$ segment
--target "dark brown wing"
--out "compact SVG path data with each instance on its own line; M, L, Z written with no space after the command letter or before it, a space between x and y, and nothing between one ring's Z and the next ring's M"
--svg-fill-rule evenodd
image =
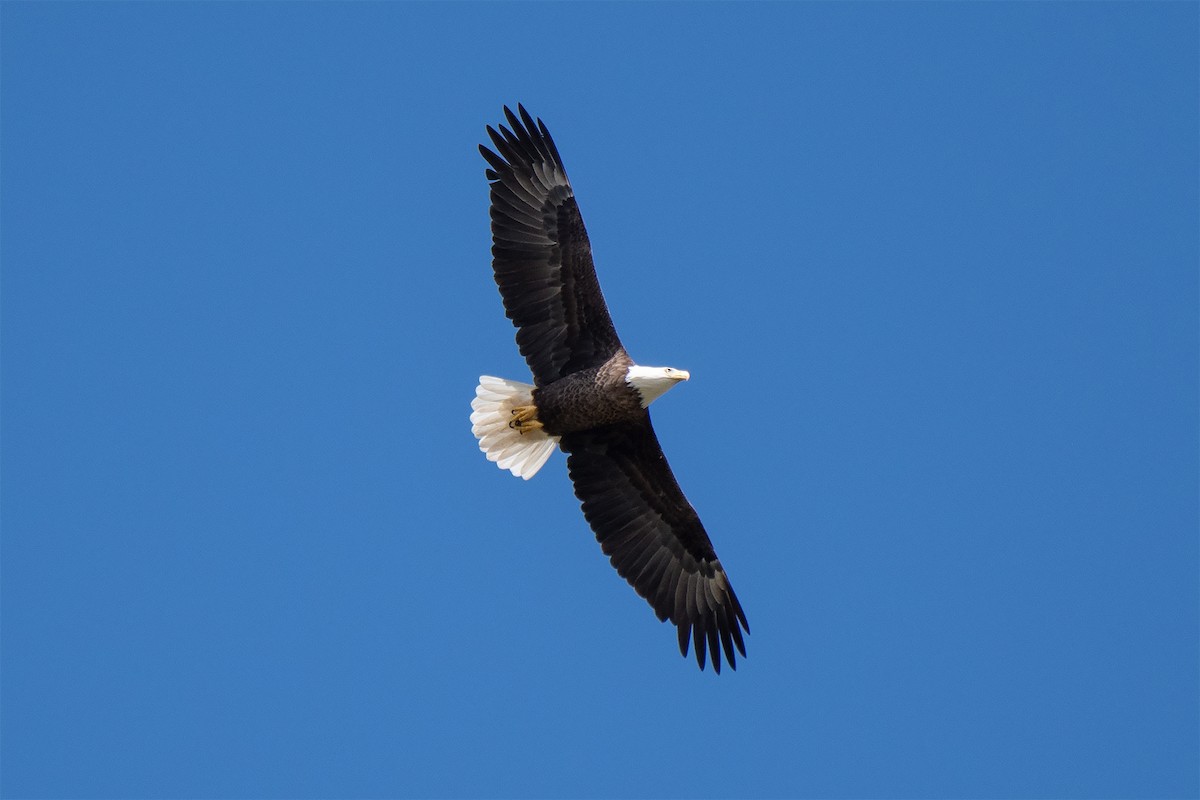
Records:
M541 119L536 121L519 105L520 118L504 107L510 128L501 125L498 132L489 125L488 132L499 154L481 145L479 149L492 168L486 172L490 187L494 274L509 318L518 329L516 341L533 374L535 384L541 386L576 371L602 364L621 347L595 274L588 237L557 149Z
M562 436L560 446L569 454L568 469L585 516L615 569L650 603L660 620L670 619L677 627L681 654L687 655L689 639L693 641L697 661L703 670L706 650L711 652L714 669L720 673L722 648L731 667L736 669L734 647L745 657L742 629L750 633L745 615L696 512L684 496L665 459L647 414L642 422L602 427Z

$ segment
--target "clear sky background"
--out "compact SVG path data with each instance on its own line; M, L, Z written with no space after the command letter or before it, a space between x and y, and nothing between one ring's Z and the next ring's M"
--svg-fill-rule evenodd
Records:
M1198 787L1198 6L1194 3L753 4L5 3L0 8L3 438L2 785L5 797L1195 797ZM718 677L679 657L673 634L608 566L577 508L560 454L529 484L484 461L468 428L477 375L527 376L491 277L483 128L519 100L550 125L574 182L616 323L635 359L690 369L693 379L654 405L656 427L678 478L706 524L750 618L749 659Z

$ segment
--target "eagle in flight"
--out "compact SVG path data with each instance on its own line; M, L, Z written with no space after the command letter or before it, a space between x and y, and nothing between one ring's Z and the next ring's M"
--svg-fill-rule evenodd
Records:
M736 669L735 650L745 656L743 632L750 633L746 617L699 517L680 489L651 426L648 405L675 385L690 378L687 370L636 365L618 338L595 273L588 236L560 156L546 126L518 104L518 115L504 107L508 126L486 127L496 151L479 146L488 166L494 276L508 316L517 329L516 342L531 371L533 385L482 375L472 405L472 430L487 458L520 478L531 479L558 446L567 454L567 467L584 515L615 569L650 604L660 621L670 620L677 627L679 648L686 658L690 642L701 670L709 652L715 672L720 673L722 650L731 668Z

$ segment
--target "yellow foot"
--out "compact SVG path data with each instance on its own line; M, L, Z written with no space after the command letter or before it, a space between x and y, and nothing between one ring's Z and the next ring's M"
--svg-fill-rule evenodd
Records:
M511 411L513 417L508 426L518 431L518 433L523 434L540 429L544 426L541 421L537 419L537 407L533 405L522 406L514 407Z
M531 420L523 423L510 423L511 426L521 434L525 434L543 428L543 423L538 420Z
M527 405L525 406L515 406L510 410L515 422L525 422L536 418L537 414L537 407L534 405Z

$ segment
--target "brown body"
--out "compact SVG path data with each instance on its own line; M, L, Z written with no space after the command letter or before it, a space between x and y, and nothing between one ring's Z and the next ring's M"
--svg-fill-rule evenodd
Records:
M580 370L534 390L533 395L537 416L547 434L558 436L605 425L637 421L647 414L635 389L628 385L626 377L629 368L634 362L622 348L599 367Z

